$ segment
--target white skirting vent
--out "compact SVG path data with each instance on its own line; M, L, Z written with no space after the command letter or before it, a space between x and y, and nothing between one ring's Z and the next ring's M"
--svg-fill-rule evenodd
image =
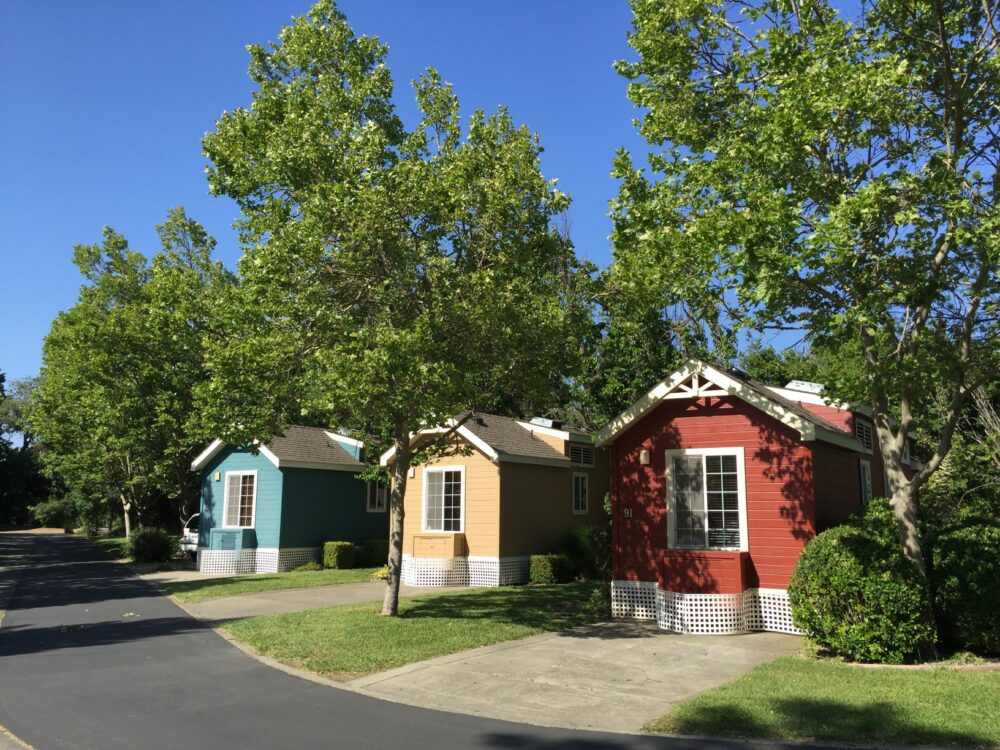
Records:
M528 556L499 558L493 557L416 558L404 552L402 562L401 579L406 584L416 586L491 586L520 584L528 582L529 560Z
M321 552L320 548L286 548L282 549L262 548L235 550L215 550L200 547L197 554L198 571L204 574L244 574L286 572L310 561L319 559Z
M662 590L653 582L614 580L612 584L612 613L614 617L641 619L656 619L659 628L673 632L695 634L731 634L758 631L778 632L798 635L802 633L793 624L787 591L776 589L751 589L737 594L690 594Z

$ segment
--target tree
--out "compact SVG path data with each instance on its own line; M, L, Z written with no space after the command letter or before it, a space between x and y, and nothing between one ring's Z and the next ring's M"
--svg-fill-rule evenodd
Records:
M156 503L167 498L182 516L196 489L188 464L205 438L193 428L193 387L204 378L204 348L211 323L214 294L232 282L232 276L210 257L215 241L180 209L173 209L158 230L163 249L150 260L130 248L124 237L107 227L101 245L75 247L74 260L86 280L76 305L58 316L44 342L42 381L32 399L28 422L39 440L46 472L62 481L70 492L99 504L118 498L128 535L134 522L150 521Z
M393 111L392 80L384 59L387 48L375 38L357 36L332 3L322 1L283 30L271 47L250 46L250 75L256 87L250 108L226 112L204 141L212 192L235 198L245 215L239 225L246 252L240 263L241 285L233 321L239 333L211 356L212 381L200 390L205 412L218 433L238 442L267 438L284 428L299 412L317 409L386 436L396 455L392 470L389 572L383 614L397 614L405 489L411 460L409 434L491 400L498 393L514 393L524 402L545 401L554 380L571 370L579 354L575 325L589 314L575 299L576 262L570 245L551 227L569 200L539 173L539 138L513 122L507 111L473 113L463 133L457 97L431 68L413 86L422 120L409 131Z
M26 422L26 414L28 401L38 382L38 378L28 378L15 381L6 387L4 373L0 372L0 525L23 526L29 522L29 507L45 499L50 491L50 486L42 474L32 433Z
M997 200L999 150L996 102L1000 100L998 5L990 0L878 0L862 4L858 20L849 23L825 1L633 0L634 30L629 39L639 59L617 65L629 83L629 97L645 111L639 131L654 148L648 173L634 167L627 152L619 152L614 173L623 180L615 207L616 259L647 288L664 297L718 305L736 328L790 328L804 331L815 345L856 342L865 367L847 368L828 384L828 395L844 400L869 399L893 494L892 503L904 552L927 575L917 522L917 493L946 458L969 393L997 375L999 221ZM900 456L909 433L932 423L935 437L930 455L911 480L904 475ZM945 406L938 415L931 407L943 392Z

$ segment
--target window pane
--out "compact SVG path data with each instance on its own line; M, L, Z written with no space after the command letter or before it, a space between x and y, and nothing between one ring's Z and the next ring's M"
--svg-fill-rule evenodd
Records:
M253 522L253 509L255 478L253 475L243 475L241 484L239 522L239 525L246 527L252 526Z
M738 464L736 454L674 456L672 464L674 493L673 506L675 541L679 547L737 547L740 543Z

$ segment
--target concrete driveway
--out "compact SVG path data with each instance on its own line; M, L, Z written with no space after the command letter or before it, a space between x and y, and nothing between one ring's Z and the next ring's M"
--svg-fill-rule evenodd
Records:
M770 633L729 636L698 636L670 634L657 629L655 624L618 621L544 635L429 660L348 682L347 687L371 696L412 705L537 725L619 732L637 732L647 722L666 713L673 704L735 678L762 663L801 649L799 637Z

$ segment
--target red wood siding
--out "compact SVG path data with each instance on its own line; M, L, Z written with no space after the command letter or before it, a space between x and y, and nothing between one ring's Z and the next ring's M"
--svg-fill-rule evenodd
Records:
M840 427L849 433L853 434L853 415L852 411L839 409L835 407L802 402L796 402L802 408Z
M665 401L615 440L613 455L614 576L619 579L659 581L662 587L673 591L723 592L756 587L785 588L803 546L815 534L812 453L799 439L796 432L737 398L725 398ZM665 451L670 448L744 447L746 478L749 553L741 559L740 554L668 550L665 493ZM640 450L650 450L650 465L640 466Z
M817 533L844 522L848 516L862 506L860 460L869 460L871 465L873 497L884 496L883 464L878 450L872 455L859 453L816 440L812 445L815 480L816 520Z

